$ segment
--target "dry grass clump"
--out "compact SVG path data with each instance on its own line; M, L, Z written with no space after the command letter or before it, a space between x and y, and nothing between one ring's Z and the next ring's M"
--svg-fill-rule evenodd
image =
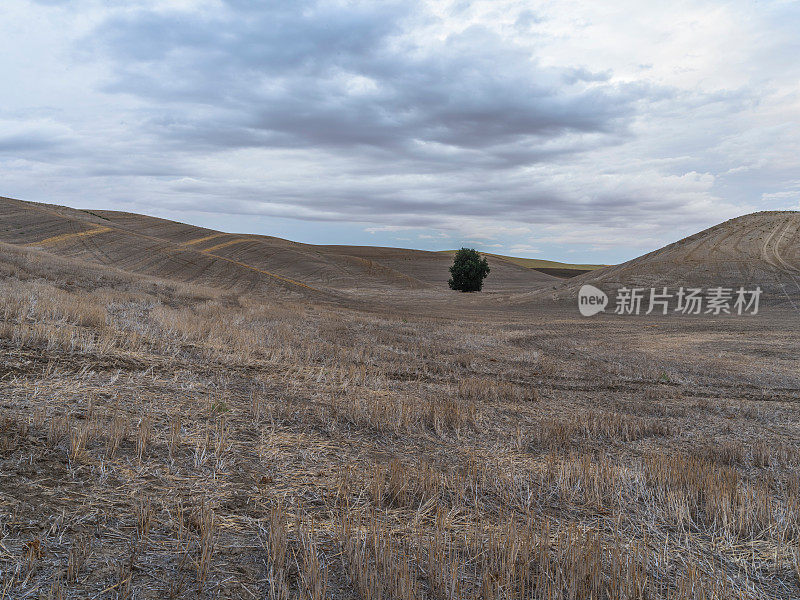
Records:
M271 506L269 516L269 527L266 534L268 597L272 600L283 600L289 598L290 588L287 576L287 565L289 546L288 516L282 503L277 501Z
M207 582L216 545L217 531L217 520L214 511L203 502L200 508L197 520L198 524L199 549L196 564L198 594L201 594Z
M153 420L149 415L143 415L139 420L136 438L136 451L137 459L141 461L144 456L146 450L152 436Z
M107 459L113 459L120 445L125 438L127 433L127 420L119 414L115 414L105 428L106 446L106 450L105 455Z
M478 423L477 405L472 401L463 402L456 398L430 396L420 399L413 396L388 393L379 394L368 390L354 389L344 395L332 393L325 404L326 420L339 425L370 429L379 433L393 433L397 434L424 431L430 431L438 435L457 434L466 429L474 429Z
M548 417L541 419L531 435L531 442L535 447L546 448L567 447L575 440L605 439L617 442L630 442L649 437L663 437L672 435L672 427L662 419L654 418L646 418L610 411L591 410L580 412L576 411L568 417Z
M311 520L311 524L302 524L300 531L300 544L302 551L302 561L299 571L299 578L301 593L301 597L310 600L323 600L327 598L328 580L328 571L327 566L323 565L314 532L314 524Z
M0 455L10 455L22 445L27 438L29 431L29 424L25 421L9 416L3 416L0 420Z
M702 445L694 451L696 455L722 465L745 467L752 467L758 469L774 468L779 469L790 469L800 466L800 449L784 442L772 442L761 439L745 443L740 440L729 440L723 439Z
M343 513L338 520L337 538L341 546L344 565L348 576L361 598L395 598L399 600L416 600L424 598L417 574L417 568L405 546L392 535L390 528L374 514L368 517L362 514Z
M0 316L4 322L20 324L29 323L46 323L101 328L106 325L106 312L104 307L97 302L94 296L67 292L47 283L39 281L23 283L12 279L5 282L3 293L3 304Z
M399 459L394 459L387 465L377 465L370 489L370 497L374 505L378 507L418 507L430 501L440 499L443 492L442 487L442 475L430 465L426 463L412 467L404 464Z
M365 390L360 393L354 390L345 395L331 394L326 403L326 418L337 424L370 429L377 432L391 432L400 433L410 431L420 423L422 413L418 404L408 397L394 394L376 394Z
M91 553L91 540L85 535L79 533L72 541L69 552L68 557L66 578L67 582L72 584L76 583L83 567Z
M781 539L796 539L799 534L800 516L796 499L788 498L788 502L774 496L766 483L750 484L742 480L736 471L726 467L721 468L705 460L680 455L669 457L662 454L646 457L643 470L647 483L656 491L652 501L667 515L682 528L698 527L704 530L715 530L738 535L745 538L753 538L772 530L780 535Z
M463 402L455 398L444 398L428 397L423 404L422 422L426 428L440 435L450 432L460 433L465 428L475 428L478 422L477 405L472 402Z
M14 324L6 323L0 323L0 338L8 339L17 347L43 346L48 350L64 350L70 353L89 353L106 354L114 348L115 342L112 336L80 329L68 325L64 326L47 323L37 323L33 324L21 323Z
M78 422L70 432L69 443L69 458L71 462L79 460L85 453L86 447L92 428L90 424L82 422Z
M498 402L502 401L517 402L539 402L539 394L535 388L487 378L468 377L459 381L457 395L461 400L469 402Z

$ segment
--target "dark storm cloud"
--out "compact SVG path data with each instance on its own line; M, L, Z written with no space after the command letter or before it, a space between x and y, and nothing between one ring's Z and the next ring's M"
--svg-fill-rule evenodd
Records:
M250 230L254 215L320 222L316 227L302 228L308 240L326 241L331 222L347 223L349 231L382 232L373 241L387 245L401 243L388 231L417 226L429 238L446 234L513 236L531 248L559 228L562 243L590 244L595 237L637 246L673 239L680 223L683 234L754 207L795 206L798 147L797 56L799 11L790 2L718 3L695 5L500 1L314 0L259 2L232 0L112 0L5 0L0 25L0 74L7 84L0 113L0 158L7 195L84 205L89 197L101 205L189 220L188 213L227 218L228 229ZM272 233L277 219L263 221L264 233Z
M158 102L163 115L149 120L150 132L179 144L207 149L254 148L339 148L375 160L463 164L501 169L583 149L579 146L546 149L542 144L571 135L605 135L611 140L624 133L637 101L653 92L642 85L609 85L607 73L541 67L534 56L477 24L434 44L404 34L426 22L409 3L368 3L345 10L318 3L251 3L228 1L225 10L199 14L140 12L109 20L91 38L115 60L116 75L106 88Z
M493 178L477 173L468 178L439 178L400 186L371 179L341 187L331 186L324 182L316 185L311 183L281 187L270 186L267 193L260 187L216 185L201 181L182 182L171 187L174 191L193 196L188 205L212 213L251 215L285 216L286 207L301 207L309 212L298 211L293 218L317 221L371 221L380 216L381 222L397 226L416 227L447 226L448 217L471 219L491 225L493 221L487 220L487 210L491 210L491 219L515 223L563 224L565 211L570 213L570 223L589 225L605 224L625 230L633 222L647 222L655 219L664 224L680 219L680 215L664 213L664 198L677 190L664 187L650 191L613 183L604 187L599 182L589 198L574 194L545 179L504 178L502 173Z

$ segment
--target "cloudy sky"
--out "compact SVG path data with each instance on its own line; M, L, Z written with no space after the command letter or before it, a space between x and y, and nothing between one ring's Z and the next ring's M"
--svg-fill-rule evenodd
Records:
M0 195L86 208L97 207L146 213L231 231L263 233L314 243L345 243L442 249L468 245L494 252L581 262L617 262L754 209L800 209L800 2L717 2L444 1L184 0L2 0L0 7Z

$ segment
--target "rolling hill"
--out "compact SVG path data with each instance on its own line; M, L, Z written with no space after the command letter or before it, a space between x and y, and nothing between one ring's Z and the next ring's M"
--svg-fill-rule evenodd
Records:
M380 247L304 244L270 236L229 233L134 213L100 210L83 210L0 197L0 242L33 248L55 255L115 268L133 274L207 286L236 293L262 293L338 301L357 291L445 290L452 253ZM574 297L581 285L588 283L609 291L622 287L761 287L764 292L800 305L800 211L769 211L735 218L622 264L613 266L579 265L488 254L492 271L484 288L487 292L532 293L555 290L556 297ZM565 282L563 271L588 270ZM561 280L541 269L561 272Z
M582 284L591 284L604 289L617 289L624 286L649 288L654 287L744 287L748 289L760 286L765 293L796 303L800 293L800 211L765 211L737 217L627 262L587 273L565 283L557 296L574 296Z
M239 292L269 293L278 291L296 296L334 299L351 290L407 290L446 287L451 259L440 253L406 249L348 246L320 246L298 243L270 236L233 234L134 213L98 210L82 210L3 198L0 202L0 242L28 246L61 256L72 257L138 274ZM506 261L498 260L492 262L492 274L484 288L488 291L520 291L553 284L555 278Z

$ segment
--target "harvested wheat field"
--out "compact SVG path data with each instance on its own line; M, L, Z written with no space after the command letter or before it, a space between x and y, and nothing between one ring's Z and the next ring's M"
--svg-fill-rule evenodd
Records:
M773 294L779 301L797 306L800 298L800 211L763 211L732 219L625 263L585 274L569 282L565 289L574 292L583 283L615 288L623 285L648 287L705 286L760 286L765 292Z
M496 258L484 294L460 294L446 289L447 256L398 250L310 246L262 236L236 236L137 215L71 209L5 200L0 203L0 382L0 598L509 599L756 599L800 597L800 319L780 294L767 295L757 316L580 316L572 300L552 300L571 284ZM750 239L767 263L796 261L778 248L797 232L796 218L779 226L757 218ZM714 271L727 228L711 246L691 245L688 254ZM520 289L543 290L520 301ZM605 268L580 277L604 277Z

